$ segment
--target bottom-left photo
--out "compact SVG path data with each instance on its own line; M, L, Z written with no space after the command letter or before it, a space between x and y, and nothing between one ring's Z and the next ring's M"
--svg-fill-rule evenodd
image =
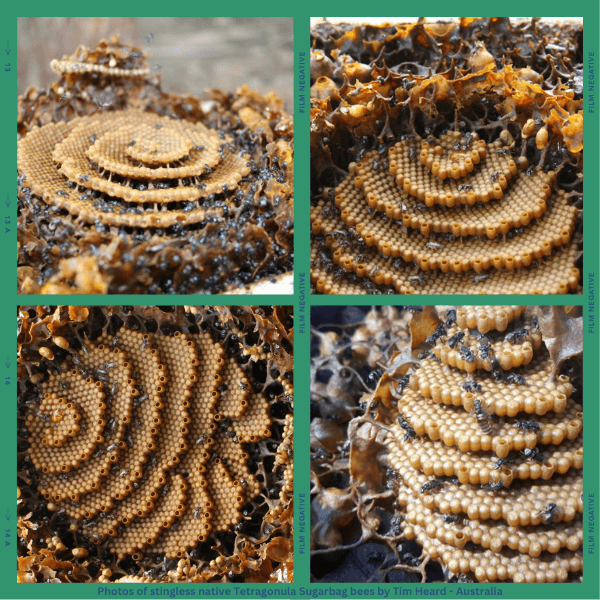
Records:
M293 308L289 306L23 306L18 308L17 363L18 387L17 430L18 582L214 582L281 583L293 580Z

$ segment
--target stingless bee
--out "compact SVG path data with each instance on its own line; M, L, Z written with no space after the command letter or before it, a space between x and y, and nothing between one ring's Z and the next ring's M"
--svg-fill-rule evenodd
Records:
M474 408L472 412L474 412L477 420L478 425L484 434L489 435L493 432L489 417L482 405L480 399L474 400Z

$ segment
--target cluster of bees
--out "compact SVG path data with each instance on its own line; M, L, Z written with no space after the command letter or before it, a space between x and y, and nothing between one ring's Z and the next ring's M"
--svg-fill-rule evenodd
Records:
M432 348L440 342L452 349L458 349L461 358L467 363L473 363L477 355L489 361L493 378L497 381L503 381L513 385L526 385L526 378L516 373L505 374L492 349L492 342L487 334L480 333L475 330L468 330L478 341L478 349L473 349L464 344L465 331L460 331L449 337L448 331L456 322L456 309L450 309L447 313L446 318L424 342L431 348L417 355L419 359L433 359L441 363L439 358L433 353ZM483 434L493 436L495 427L499 420L498 415L487 413L482 398L476 398L473 402L472 412ZM542 333L537 315L531 315L531 327L519 327L503 335L503 341L515 345L529 339L532 332ZM438 490L450 483L459 484L458 477L437 477L424 484L420 489L420 494ZM544 510L537 513L542 518L544 525L559 521L563 511L557 503L549 503ZM545 462L547 456L536 447L530 448L526 447L518 452L524 460L541 464ZM517 419L513 426L522 434L539 432L541 428L539 423L533 420ZM396 387L390 386L390 394L399 401L403 392L410 382L410 373L397 380ZM417 434L405 417L401 415L396 420L404 432L403 442L415 439ZM477 394L482 392L482 386L470 376L459 386L468 393ZM494 463L493 470L497 471L516 463L517 457L500 458ZM492 491L507 489L503 480L493 481L480 485L481 489ZM446 523L455 523L460 520L458 515L441 515Z

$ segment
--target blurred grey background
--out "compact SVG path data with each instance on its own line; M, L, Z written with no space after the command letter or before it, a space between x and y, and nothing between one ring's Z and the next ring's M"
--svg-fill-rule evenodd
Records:
M118 33L121 41L142 47L153 56L149 61L152 69L156 64L163 79L163 90L172 93L189 93L197 95L212 87L231 92L243 84L262 93L274 92L284 100L288 113L293 110L293 19L289 17L254 18L250 17L134 17L124 18L102 17L23 17L18 19L18 93L22 94L30 85L45 89L56 77L49 67L50 60L72 54L79 44L92 48L102 39Z

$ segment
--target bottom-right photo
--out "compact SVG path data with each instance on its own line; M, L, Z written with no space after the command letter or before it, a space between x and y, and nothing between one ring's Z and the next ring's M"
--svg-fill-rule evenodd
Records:
M311 581L316 582L538 582L582 582L583 447L582 362L582 308L578 306L312 306L311 317Z

